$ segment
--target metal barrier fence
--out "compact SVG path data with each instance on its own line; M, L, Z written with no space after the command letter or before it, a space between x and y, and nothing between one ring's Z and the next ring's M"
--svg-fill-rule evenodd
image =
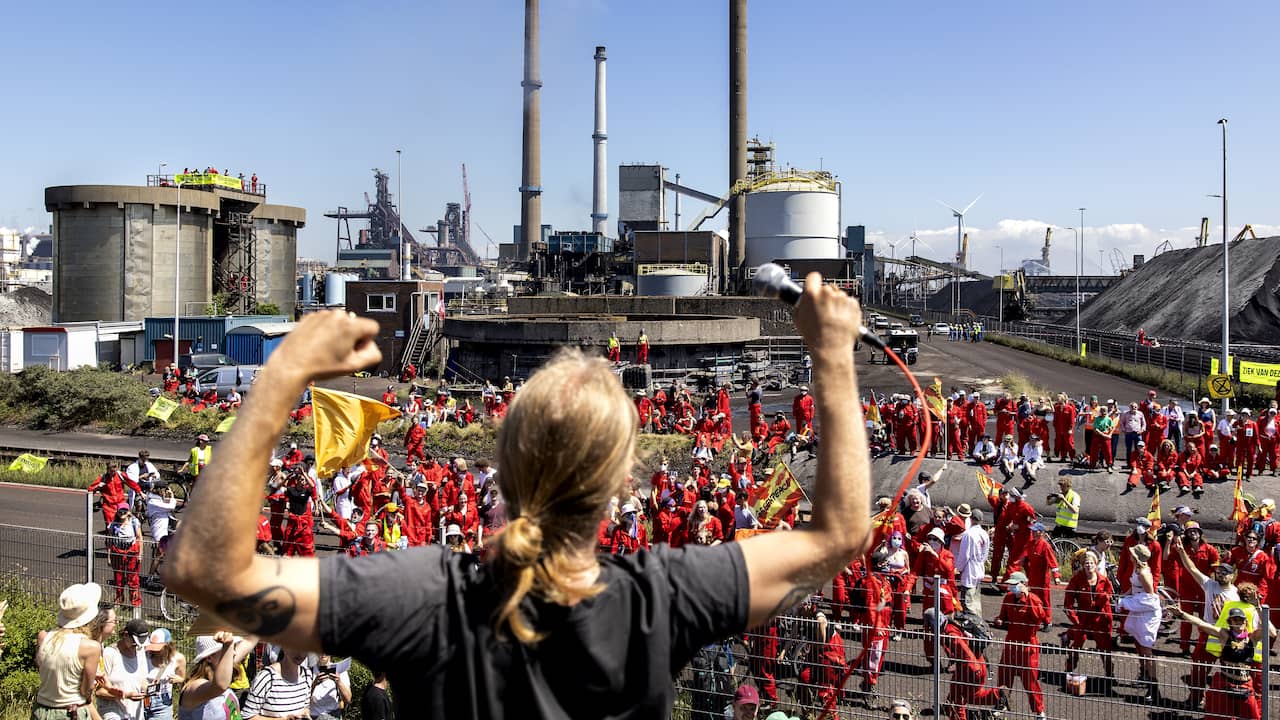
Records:
M1166 608L1147 679L1133 644L1117 641L1113 650L1096 649L1098 636L1105 646L1121 635L1115 620L1080 644L1089 649L1069 650L1068 623L1055 597L1054 623L1037 632L1039 646L1009 641L999 629L981 651L971 638L963 642L982 662L968 662L954 626L936 633L920 621L918 609L902 627L877 630L850 620L847 614L820 598L806 609L775 619L769 626L703 649L677 677L677 700L672 717L705 720L724 717L738 685L754 685L762 700L762 717L776 709L801 718L887 718L894 700L908 700L917 718L927 714L952 718L1054 718L1078 720L1176 719L1210 717L1226 703L1222 718L1250 717L1249 709L1237 703L1253 703L1255 717L1270 718L1280 707L1272 644L1265 641L1260 654L1264 660L1250 671L1253 693L1236 692L1214 679L1219 666L1180 654L1180 624ZM995 619L1002 598L989 594L983 598L987 621ZM1193 647L1199 631L1192 630L1189 641ZM837 621L816 618L818 612ZM1268 607L1260 610L1265 624Z

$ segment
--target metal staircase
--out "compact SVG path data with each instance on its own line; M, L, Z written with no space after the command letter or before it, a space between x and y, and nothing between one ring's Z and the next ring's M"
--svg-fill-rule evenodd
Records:
M421 372L428 358L432 355L443 336L442 330L443 322L439 317L431 313L425 313L417 319L406 343L400 365L402 369L411 362Z

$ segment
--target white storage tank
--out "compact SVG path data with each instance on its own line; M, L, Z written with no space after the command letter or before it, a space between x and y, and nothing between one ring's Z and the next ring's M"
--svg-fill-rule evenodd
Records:
M325 285L325 304L328 306L345 306L346 302L345 288L346 282L353 282L359 279L357 275L349 273L341 273L331 272L326 276Z
M835 181L825 174L790 173L770 176L756 183L746 197L746 263L749 267L779 259L801 258L810 259L838 259L844 256L840 240L840 199Z
M705 270L700 272L696 270L676 267L656 269L638 274L636 290L638 296L691 296L704 294L708 281L708 276Z
M313 271L308 270L303 275L301 282L301 296L302 304L306 306L314 305L315 300L315 294L314 290L315 282L315 276Z

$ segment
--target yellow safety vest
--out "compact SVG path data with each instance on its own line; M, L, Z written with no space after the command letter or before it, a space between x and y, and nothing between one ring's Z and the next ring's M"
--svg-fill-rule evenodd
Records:
M638 343L642 345L648 345L648 340L647 335L641 334L638 339Z
M608 349L617 349L619 346L619 342L617 338L611 336L608 340Z
M1246 619L1245 627L1247 632L1252 633L1257 623L1257 609L1248 603L1241 601L1226 601L1217 619L1216 626L1220 628L1226 628L1230 609L1238 607L1245 611ZM1206 640L1206 650L1211 656L1220 657L1222 652L1222 641L1218 635L1209 635ZM1255 643L1253 662L1258 663L1262 662L1261 641Z
M1078 527L1079 515L1079 510L1072 511L1070 505L1074 505L1078 508L1080 504L1080 497L1078 493L1070 488L1059 502L1057 507L1056 524L1073 530Z
M188 471L194 476L199 474L202 467L210 462L212 458L212 446L208 445L202 450L198 447L191 448Z
M383 527L383 539L389 547L394 547L398 548L402 533L400 523L391 523L384 517L381 522Z

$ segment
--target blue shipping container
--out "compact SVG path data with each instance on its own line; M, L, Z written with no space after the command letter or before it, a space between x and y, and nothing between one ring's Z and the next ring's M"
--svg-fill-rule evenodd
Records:
M245 324L228 331L226 338L226 354L239 364L256 365L264 363L272 351L276 349L295 324L287 322L260 322L251 324Z

